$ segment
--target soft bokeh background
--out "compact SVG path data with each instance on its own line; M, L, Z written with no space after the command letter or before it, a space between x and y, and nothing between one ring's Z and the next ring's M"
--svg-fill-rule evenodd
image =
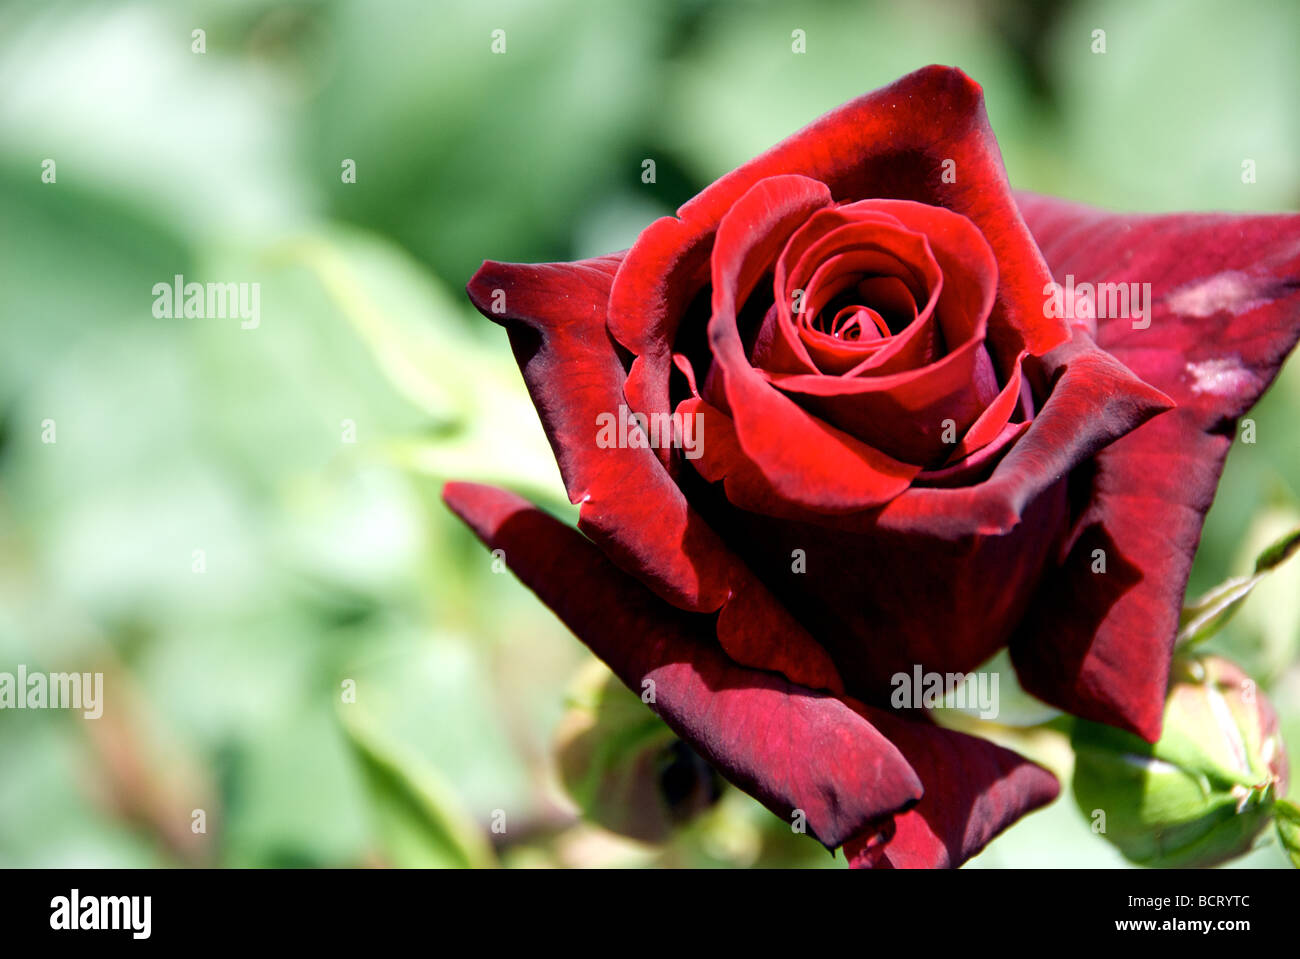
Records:
M0 713L0 864L104 866L208 863L235 866L448 863L674 865L833 864L834 859L734 790L694 823L640 844L581 820L556 780L556 737L583 744L602 682L582 647L443 510L437 492L446 477L503 482L571 518L553 462L500 331L471 311L460 289L480 260L561 260L617 250L708 182L838 104L928 62L956 63L982 83L1013 184L1125 210L1295 210L1300 202L1300 5L1232 0L752 3L427 0L43 1L0 4L0 670L104 670L109 690L101 721L53 711ZM1256 411L1258 444L1236 446L1198 558L1192 592L1248 569L1256 551L1300 518L1299 367L1295 362ZM1242 662L1277 700L1291 744L1300 743L1300 562L1266 582L1214 646ZM1074 808L1068 795L997 840L974 866L1123 865ZM189 280L261 283L261 327L242 331L237 319L155 319L150 288L180 272ZM607 695L599 714L625 743L666 745L656 720ZM606 750L611 796L632 781L664 782L663 751L645 769ZM678 756L673 797L684 811L710 788L700 769ZM1044 711L1012 694L1003 675L1004 721L1041 719ZM1276 842L1242 862L1281 865ZM490 52L492 30L506 30L506 54ZM792 30L806 31L807 54L791 53ZM1241 183L1242 159L1256 161L1257 183ZM644 158L657 161L657 183L641 183ZM1106 30L1107 53L1091 53L1093 29ZM191 832L192 810L206 810L207 833ZM41 182L44 159L57 161L57 183ZM341 182L343 160L356 161L356 184ZM57 443L41 443L44 420L56 422ZM191 52L197 28L206 30L206 53Z

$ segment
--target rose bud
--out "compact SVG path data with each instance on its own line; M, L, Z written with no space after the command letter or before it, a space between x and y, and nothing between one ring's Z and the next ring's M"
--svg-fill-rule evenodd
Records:
M1076 755L1074 794L1081 809L1129 861L1150 867L1187 867L1215 865L1244 854L1272 818L1274 801L1286 793L1288 770L1274 707L1236 665L1215 655L1191 659L1177 659L1164 715L1164 733L1154 745L1120 729L1079 721L1072 739Z
M722 795L723 780L698 754L678 738L607 670L599 668L582 672L572 691L572 704L557 733L557 759L561 781L586 818L611 831L645 842L660 842L668 838L672 830L712 807Z

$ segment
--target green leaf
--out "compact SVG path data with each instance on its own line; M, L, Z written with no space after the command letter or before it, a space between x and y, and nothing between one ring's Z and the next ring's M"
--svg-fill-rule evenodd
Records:
M464 405L475 358L470 355L482 349L465 334L446 291L410 257L378 237L359 231L336 229L329 232L303 236L280 244L270 252L273 258L309 268L370 353L395 390L440 425L454 425L470 412Z
M423 430L413 434L406 430L384 437L377 448L386 460L401 469L440 480L467 479L509 486L562 507L567 504L554 458L505 338L464 304L456 303L435 276L394 244L363 231L336 228L281 243L273 252L273 258L310 270L393 390L428 418ZM486 327L486 336L476 336L471 329Z
M1265 549L1257 559L1255 567L1256 574L1268 572L1278 566L1300 550L1300 527L1285 535Z
M1180 619L1180 630L1176 642L1180 644L1195 644L1209 638L1219 631L1236 613L1249 595L1263 578L1300 550L1300 528L1290 532L1267 547L1256 559L1254 572L1251 576L1230 578L1209 591L1183 610Z
M495 857L481 829L463 809L452 790L432 767L383 738L356 705L341 707L343 723L368 788L376 830L387 863L400 867L481 867L495 865Z
M1280 840L1294 867L1300 868L1300 806L1289 800L1280 800L1274 805L1275 822Z

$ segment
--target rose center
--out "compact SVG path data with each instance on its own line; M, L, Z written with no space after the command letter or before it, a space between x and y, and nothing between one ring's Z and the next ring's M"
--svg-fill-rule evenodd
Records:
M817 326L833 337L850 341L872 340L889 336L891 332L886 320L874 310L864 306L849 305L842 308L834 316L827 330L820 321Z
M900 332L915 319L916 313L914 302L903 284L891 277L867 277L854 282L850 280L848 286L830 299L809 324L813 330L843 341L854 342L871 342L890 337Z

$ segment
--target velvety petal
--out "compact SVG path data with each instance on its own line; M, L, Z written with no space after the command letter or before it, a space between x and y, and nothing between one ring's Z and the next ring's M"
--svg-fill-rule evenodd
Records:
M872 319L881 335L890 337L889 343L878 340L865 344L865 348L847 349L843 340L809 334L807 346L811 354L816 350L819 354L816 359L818 369L827 373L841 375L859 375L868 370L877 371L885 364L894 362L914 367L926 365L938 357L942 345L933 329L917 344L914 337L907 337L903 347L895 349L889 330L901 327L905 336L920 317L915 300L903 282L894 277L876 276L859 282L857 288L861 295L861 302L869 304ZM773 369L755 360L755 365L769 370Z
M1050 395L1025 433L985 483L966 489L914 489L881 508L874 525L897 532L937 535L944 538L996 534L1009 531L1018 524L1024 508L1042 492L1111 443L1172 406L1170 398L1144 382L1091 341L1083 331L1076 331L1073 340L1035 362L1047 382Z
M885 213L895 216L908 228L924 235L943 274L943 294L936 305L936 313L942 337L950 351L971 339L983 339L986 322L994 305L999 269L991 248L983 236L969 219L942 208L902 200L872 199L841 207L846 212L869 211L876 214ZM1016 338L1013 342L1020 342L1020 330L1012 330Z
M990 248L971 221L952 212L905 201L869 200L818 213L792 238L782 261L801 248L799 264L791 272L785 285L806 289L809 309L815 313L826 298L815 279L834 266L838 257L826 257L841 245L877 239L903 252L905 239L912 239L923 249L904 256L905 261L933 264L933 276L927 284L930 299L917 321L843 377L802 374L771 376L771 382L809 411L866 444L904 462L934 466L952 455L954 445L999 393L997 374L984 346L986 325L995 301L998 270ZM926 350L926 342L915 338L920 331L946 345L946 354L931 363L908 348L909 339ZM898 225L891 232L878 225L883 217ZM1009 356L1002 369L1010 376L1015 358ZM777 285L782 283L782 269L778 264ZM816 270L811 280L803 274Z
M610 291L606 321L611 335L635 356L624 390L632 409L648 413L669 411L669 386L673 347L678 326L692 299L703 289L709 278L709 257L714 239L712 230L689 229L678 218L662 217L643 230L624 259ZM667 465L672 465L670 459L664 456Z
M771 485L738 443L732 419L699 396L685 399L677 408L684 416L697 416L709 438L706 454L694 462L694 466L703 478L712 483L723 483L726 499L740 509L750 512L782 515L792 507Z
M839 339L810 325L809 317L823 310L830 299L856 283L862 274L901 276L908 268L905 250L887 252L877 249L858 249L843 253L835 253L822 259L816 272L807 282L806 310L797 327L799 339L817 368L811 373L839 375L886 367L879 372L888 373L924 365L939 353L942 343L932 317L932 304L922 299L923 307L916 320L903 331L883 341L879 338L856 342ZM927 259L932 259L922 237L917 247ZM935 300L938 295L942 279L936 266ZM842 369L840 361L858 353L854 361ZM828 364L823 355L829 347L835 352L829 357L835 365ZM783 297L779 304L779 312L787 312L787 299ZM809 374L805 369L792 372Z
M1023 346L1038 356L1069 339L1065 323L1044 316L1040 290L1051 279L1010 192L996 140L988 124L980 86L957 68L930 65L842 106L718 181L682 207L678 214L684 221L714 228L735 202L759 180L779 174L800 174L825 183L838 202L878 198L912 200L953 211L972 220L990 243L1004 277L998 297L1007 313L1007 327L1021 331ZM956 175L944 183L945 160ZM1013 356L1022 346L1018 344L1008 351Z
M945 436L950 428L954 439L965 434L1000 392L988 357L980 340L968 341L927 368L878 377L780 376L768 377L770 383L797 401L798 405L872 447L903 462L925 466L943 462L953 452L953 442Z
M1167 396L1137 378L1080 330L1072 341L1041 359L1031 358L1052 396L986 481L966 488L933 488L917 484L878 509L834 515L804 508L774 495L751 503L746 508L775 517L822 525L844 532L884 531L900 535L956 541L975 536L997 536L1017 528L1028 505L1103 448L1173 405ZM714 427L706 454L694 464L711 481L722 475L739 475L740 463L727 457L731 450ZM725 468L712 473L707 469L716 462ZM927 472L916 477L924 484Z
M1106 448L1071 481L1072 526L1069 550L1047 581L1011 650L1024 686L1048 702L1086 718L1119 726L1152 741L1158 739L1173 638L1205 512L1212 502L1225 457L1236 433L1236 420L1259 398L1300 336L1300 216L1202 215L1120 216L1043 197L1025 195L1021 207L1060 283L1151 283L1152 313L1139 319L1098 318L1099 343L1147 382L1169 394L1179 406ZM1093 573L1096 549L1105 552L1106 573Z
M1003 434L1020 399L1022 387L1022 364L1025 357L1023 352L1016 360L1010 377L1003 388L965 433L948 460L949 464L962 460L981 449Z
M941 344L928 318L942 284L942 273L923 237L917 237L910 257L907 249L874 248L840 256L808 258L809 248L829 230L847 221L838 208L827 208L816 213L792 235L776 262L774 272L775 301L750 356L754 365L769 372L841 375L871 361L883 363L900 353L922 356L911 365L925 361L924 354L938 352ZM857 267L875 274L866 284L877 286L876 292L895 315L906 316L905 330L887 343L875 342L848 343L811 330L808 322L817 307L812 302L819 292L808 288L814 274L845 260L846 256L858 260ZM902 225L894 217L878 213L871 218L900 230ZM799 314L793 314L795 290L799 290ZM856 220L868 219L860 213Z
M750 364L737 326L737 310L773 262L791 233L815 211L830 202L825 186L805 177L784 176L763 180L736 203L720 225L712 261L712 314L707 330L714 363L703 389L704 397L730 414L740 447L781 497L812 509L827 511L862 509L885 502L904 491L920 468L899 462L818 419L768 383ZM703 447L704 459L713 455L707 442Z
M867 225L882 217L897 223L904 237L915 237L917 247L911 251L897 239L892 245L915 274L911 280L921 293L916 302L925 305L920 315L934 314L935 336L950 354L984 338L987 320L994 305L999 270L990 247L970 220L948 211L907 201L869 200L819 212L792 238L782 261L790 257L805 233L817 238L816 227L826 232L814 242L804 239L800 264L783 283L787 288L806 288L808 306L815 308L824 297L817 297L816 278L804 278L803 273L821 274L828 268L827 254L835 250L839 236L872 238L873 230L852 230L858 219L867 219ZM920 377L928 364L912 355L910 362L892 363L893 345L870 358L841 381L820 376L831 388L846 393L863 393L894 388L879 385L880 381L890 382L889 373ZM911 327L891 339L904 342L913 331ZM777 264L776 282L782 286L782 263ZM813 381L811 377L791 378L790 382ZM837 223L847 224L833 230L826 227ZM1010 369L1012 357L1008 356L1004 369ZM950 365L944 359L933 366Z
M610 281L621 258L614 256L580 263L532 265L485 263L468 284L470 298L484 315L504 325L561 470L571 501L581 504L579 525L618 566L640 579L666 601L687 610L712 613L731 601L744 605L744 631L736 627L743 619L734 612L719 617L719 639L734 658L747 665L780 671L791 679L816 688L841 689L840 681L826 653L778 603L697 514L652 451L646 447L601 448L597 445L598 417L617 414L623 403L624 371L603 322Z
M776 264L776 322L791 327L789 301L794 289L805 291L799 334L808 355L825 368L807 324L846 283L856 283L863 273L883 272L882 258L899 264L894 274L915 284L914 295L927 304L916 321L870 353L845 376L801 373L769 376L769 381L816 417L898 461L923 466L942 464L999 392L997 373L984 346L986 324L995 301L998 269L988 245L970 220L952 212L905 201L871 200L815 212L793 234ZM997 410L1006 413L996 425L987 419L957 458L988 442L1005 424L1018 395L1019 386ZM1002 369L1018 384L1018 361L1009 356ZM723 231L738 213L732 211L720 229L715 259L721 253ZM936 344L946 344L946 354L930 363ZM743 445L748 446L743 418L737 427ZM753 191L737 204L736 211L744 211ZM914 276L907 277L907 264L913 264ZM733 416L742 417L745 411L733 408Z
M880 822L845 845L846 858L853 867L956 868L983 849L991 839L1022 816L1056 799L1059 784L1051 772L993 743L924 722L904 719L880 710L864 708L866 716L897 745L921 778L926 794L911 811L895 816L879 842Z
M850 694L875 704L887 701L892 674L920 665L937 672L970 671L1003 646L1020 621L1066 530L1066 477L1101 448L1167 408L1170 402L1078 332L1074 340L1040 360L1051 393L1042 409L983 482L966 488L913 487L878 509L833 517L795 510L764 483L766 476L752 469L725 429L726 415L691 399L706 418L710 453L694 463L709 482L725 479L725 497L713 502L692 493L696 507L830 653ZM791 573L792 551L801 549L807 573ZM721 477L710 468L722 463Z
M980 86L955 67L930 66L846 104L711 185L679 210L679 219L661 219L634 244L620 270L611 295L609 326L617 340L638 356L628 387L644 411L669 410L668 387L672 345L683 305L696 295L708 278L702 273L718 224L735 203L760 180L782 174L800 174L825 183L836 201L847 202L872 197L912 200L948 209L972 219L992 247L1002 273L990 345L998 356L1014 356L1023 348L1038 356L1069 339L1065 321L1044 316L1041 290L1051 277L1013 201L996 141L988 124ZM944 182L945 168L954 171L953 183Z
M990 442L961 459L939 469L923 471L914 481L914 485L947 488L971 486L984 481L1006 453L1029 427L1029 421L1008 423Z
M620 256L578 263L528 265L485 262L466 287L470 298L485 316L505 326L572 501L581 504L581 527L623 568L637 575L668 601L687 609L712 610L721 607L729 588L725 577L715 564L721 546L692 512L680 492L648 448L602 449L597 445L598 417L619 412L625 374L603 324L609 289Z
M919 780L895 747L863 717L837 698L794 685L781 677L735 665L715 646L709 618L673 609L607 561L597 548L579 534L511 493L489 487L454 482L445 488L444 499L490 548L503 550L507 565L635 692L644 697L653 689L653 710L726 777L789 822L795 809L804 811L810 832L833 849L880 817L904 811L922 796Z
M922 232L905 227L894 215L857 205L830 208L817 212L793 234L775 265L774 280L778 315L795 340L796 360L807 357L811 364L791 363L769 366L755 357L755 365L774 372L810 374L848 371L830 368L818 357L820 343L808 327L827 301L848 283L855 284L862 274L893 278L903 284L919 318L882 344L834 344L840 349L861 354L848 368L880 368L887 373L925 364L926 356L940 352L943 341L933 316L944 281L941 265L934 257L928 239ZM791 314L796 289L803 291L798 319Z

